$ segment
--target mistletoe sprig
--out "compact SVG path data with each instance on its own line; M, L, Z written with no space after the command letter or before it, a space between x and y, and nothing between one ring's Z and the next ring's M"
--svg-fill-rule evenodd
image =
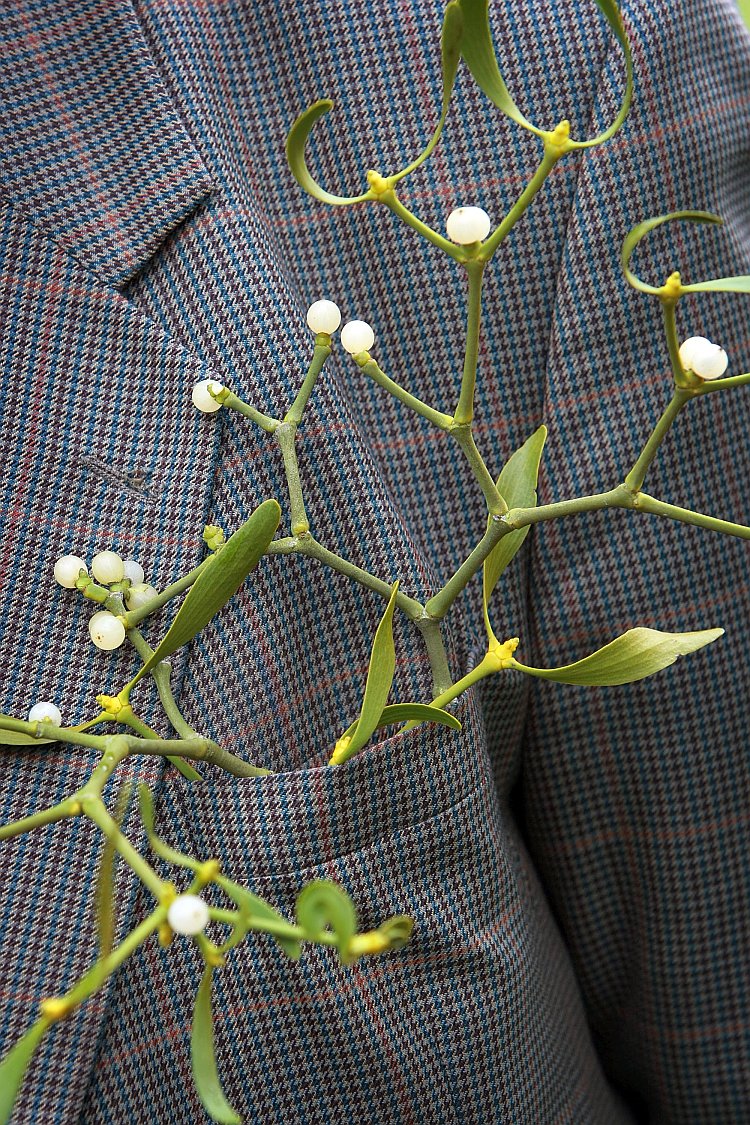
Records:
M190 726L171 691L169 659L207 626L267 555L300 555L334 569L381 597L387 604L375 634L359 713L328 749L329 767L341 766L364 749L379 729L397 724L406 729L428 720L456 730L461 725L445 708L481 678L510 671L569 684L605 686L635 682L719 638L721 628L675 633L635 627L583 659L557 668L534 668L516 659L519 637L496 638L489 615L492 595L534 524L610 508L665 517L747 539L750 528L659 500L642 491L646 476L677 416L693 399L750 382L750 373L724 377L729 360L722 348L701 336L679 342L675 309L687 293L750 292L750 276L684 284L676 271L659 286L642 281L631 269L632 255L652 229L671 220L718 224L720 217L700 211L680 211L639 223L624 240L621 265L631 286L660 301L674 384L671 398L632 467L608 491L537 505L536 484L547 432L541 425L494 476L473 437L484 275L498 248L525 212L557 163L571 152L607 142L627 116L633 89L633 57L616 0L595 0L623 52L625 80L620 109L609 127L591 139L573 140L567 118L547 130L529 121L516 105L500 71L490 32L487 0L450 0L445 11L441 38L442 96L438 123L422 152L404 168L387 176L370 168L362 194L337 197L320 186L308 169L304 152L314 124L333 108L329 100L316 101L293 125L286 144L290 169L303 190L333 207L378 203L466 271L466 348L452 413L425 402L385 372L371 354L376 334L367 322L352 319L341 327L340 343L364 375L459 445L486 503L486 524L464 562L423 603L401 588L401 582L371 574L319 541L312 532L296 450L297 434L342 322L339 307L327 298L313 302L306 317L315 340L312 357L293 402L279 419L210 378L193 387L192 402L201 413L236 410L276 442L286 475L288 533L276 537L283 511L275 499L266 500L228 540L221 528L208 525L203 536L209 553L202 563L159 591L146 582L141 564L107 549L88 564L74 553L56 560L55 581L98 606L88 624L92 642L105 651L130 642L142 662L130 681L115 694L99 693L93 717L67 727L55 702L34 703L26 720L0 715L0 742L18 748L63 742L94 750L100 757L88 780L61 802L0 828L0 841L60 820L82 817L98 826L105 839L95 897L100 952L89 971L64 995L43 1000L37 1020L0 1064L0 1125L7 1122L26 1069L44 1033L93 994L142 943L155 938L166 949L176 934L194 940L205 964L196 999L190 1055L196 1087L207 1112L217 1122L240 1122L221 1091L214 1054L211 1003L211 978L233 947L256 933L270 935L291 958L299 956L302 941L335 947L344 962L397 949L410 939L413 919L395 915L375 930L357 934L355 905L336 884L317 880L300 890L294 922L221 873L216 859L199 860L174 850L155 834L151 791L139 788L139 811L151 850L164 861L193 875L185 893L161 878L121 830L132 793L122 785L110 814L103 795L124 760L135 754L164 756L196 785L202 780L194 764L211 763L238 777L265 777L272 772L246 762ZM447 217L445 237L412 213L398 196L397 186L428 159L441 137L461 59L492 104L541 141L541 160L529 183L496 227L481 206L458 207ZM480 572L487 651L475 668L453 681L441 627L455 600ZM432 671L433 700L390 703L396 660L392 621L398 609L422 635ZM119 855L156 900L153 910L115 947L112 868ZM133 709L139 683L148 675L156 682L161 706L177 737L163 738ZM138 628L183 594L185 599L154 649ZM213 906L201 893L210 886L223 894L229 906ZM204 933L209 925L229 928L223 942L214 944ZM91 733L104 723L117 724L117 734Z

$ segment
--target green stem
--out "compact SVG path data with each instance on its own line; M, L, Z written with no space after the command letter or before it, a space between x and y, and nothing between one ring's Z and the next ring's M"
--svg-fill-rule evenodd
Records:
M375 382L405 405L443 431L448 431L452 423L450 416L429 406L416 397L405 390L396 382L384 373L377 363L365 353L361 353L356 359L364 374L368 375Z
M298 926L279 920L268 918L244 916L238 911L210 907L209 912L210 918L215 921L235 927L240 926L247 932L260 932L288 939L310 941L325 945L336 945L338 940L334 933L327 931L323 931L311 938L305 930Z
M109 736L105 735L88 735L75 728L58 727L52 724L43 722L30 722L4 716L0 718L0 729L26 734L35 739L63 742L93 748L101 751L106 747ZM98 716L97 721L104 721L109 720L108 716Z
M176 754L189 760L215 765L237 777L269 776L273 771L247 763L208 738L194 737L183 739L162 740L155 731L149 736L142 738L123 735L131 753L171 757Z
M660 445L677 416L692 396L690 391L676 386L673 397L657 423L652 433L633 467L625 478L624 483L626 487L636 492L640 491L648 470L655 458Z
M730 522L660 501L644 493L640 493L637 499L636 507L638 511L669 518L692 525L727 534L744 539L750 539L750 527Z
M450 432L466 456L473 473L482 491L486 501L489 513L493 515L504 515L508 510L507 504L500 494L494 481L475 443L470 424L454 425Z
M458 697L466 690L482 679L498 671L497 661L492 659L491 653L487 653L480 664L455 683L448 686L433 699L431 705L443 708ZM401 729L405 731L420 725L417 720L409 720Z
M512 508L503 519L506 530L511 531L538 523L588 512L617 507L631 509L636 507L636 500L632 492L621 485L612 490L564 501L560 501L533 508Z
M724 389L746 385L750 382L750 373L745 373L735 376L709 381L702 382L700 386L692 388L693 395L701 395Z
M153 869L133 846L107 811L100 797L92 795L82 801L82 812L96 825L112 843L117 851L157 900L161 901L165 888L165 884Z
M264 414L245 402L232 392L228 392L221 400L223 405L249 418L257 425L266 432L271 433L280 425L279 421L268 415Z
M312 360L300 389L292 405L284 417L282 424L289 423L296 425L301 421L302 415L320 373L326 360L331 353L331 337L326 334L319 334L316 339Z
M110 975L165 921L168 907L160 905L129 934L120 945L105 957L95 963L73 987L61 997L73 1006L79 1004L99 988L105 979Z
M679 339L676 322L676 299L661 297L663 323L673 375L677 389L695 391L703 382L691 372L687 372L683 369L679 354Z
M482 679L498 671L496 660L493 660L491 654L487 653L479 664L463 677L440 694L434 698L431 705L443 708L458 697L466 690Z
M69 798L56 805L0 827L0 840L8 839L41 826L80 814L80 809L73 799Z
M314 558L354 581L379 594L387 601L392 594L392 586L324 547L309 534L299 540L296 552L310 558ZM396 604L410 619L415 620L423 616L425 607L418 601L399 592L396 598Z
M459 400L455 411L453 420L456 425L463 426L471 423L474 413L474 400L478 358L481 312L483 274L485 261L471 260L465 263L469 283L467 307L467 321L464 365Z
M288 489L291 519L291 530L293 536L303 536L309 532L309 523L306 513L295 445L296 435L296 423L290 422L283 422L274 433L281 450Z
M176 702L171 687L171 665L166 661L162 661L151 670L151 675L156 684L162 706L174 730L184 739L197 738L203 737L189 725L182 715ZM154 650L145 640L139 630L133 628L128 631L128 638L145 663L153 654Z
M543 158L534 175L506 216L495 230L481 246L481 256L484 262L489 260L510 231L524 213L542 186L553 167L564 153L545 147Z
M433 692L439 693L447 689L451 682L451 678L447 654L442 635L441 623L431 618L416 619L415 623L422 635L429 658L433 684Z
M448 581L425 605L425 613L435 619L440 620L445 614L458 596L481 567L485 559L496 544L508 530L503 517L491 517L487 530L465 561Z
M464 254L462 248L448 240L419 219L410 211L404 205L398 198L394 190L389 190L379 196L380 200L399 218L428 241L443 251L455 260L464 261Z
M173 598L190 588L194 583L199 575L212 560L214 554L210 554L195 568L184 576L168 586L164 590L142 606L137 609L129 610L123 614L124 622L126 629L130 629L166 604Z

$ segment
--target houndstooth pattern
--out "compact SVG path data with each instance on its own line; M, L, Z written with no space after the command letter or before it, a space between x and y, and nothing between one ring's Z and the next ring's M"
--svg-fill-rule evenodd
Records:
M636 623L671 629L727 624L722 644L641 685L596 692L504 676L461 700L462 734L422 728L388 740L337 771L322 768L335 737L356 715L379 603L310 560L269 558L175 669L186 717L243 756L281 772L274 778L237 780L210 772L199 786L146 760L127 765L158 792L159 831L291 913L297 892L312 877L336 878L354 897L363 927L401 911L416 917L415 937L405 951L345 968L323 950L290 964L267 939L244 943L216 978L218 1066L229 1098L248 1121L615 1123L636 1120L722 1125L750 1120L746 1012L748 770L744 734L749 610L744 543L615 512L539 527L495 594L496 632L521 635L525 662L551 665L577 658ZM60 698L74 720L89 713L92 683L116 686L128 677L129 657L91 652L80 606L49 582L50 561L68 549L87 556L107 545L139 558L159 586L199 559L205 521L234 529L264 497L286 495L282 467L269 441L237 415L195 416L188 388L210 375L273 414L290 402L311 352L303 309L323 294L374 325L381 366L429 402L451 409L461 363L463 288L460 272L375 206L331 210L301 194L285 168L282 143L295 114L322 94L337 104L310 147L321 181L333 190L359 191L367 167L401 168L425 143L439 100L439 3L215 3L18 0L3 13L2 216L3 495L12 532L3 543L2 710L22 715L33 698ZM630 0L623 9L634 44L638 91L626 126L609 145L562 161L488 272L476 438L494 472L542 420L551 428L539 489L542 502L612 485L628 468L668 396L669 366L655 307L623 282L616 260L623 234L640 218L690 206L722 212L724 229L659 231L636 261L642 275L659 279L676 267L690 278L748 271L750 247L746 193L750 50L731 0ZM300 428L300 460L313 531L322 542L422 599L461 562L485 526L481 498L454 446L334 357ZM162 951L147 943L108 987L47 1037L25 1083L13 1124L206 1121L189 1077L190 1012L200 967L187 941ZM80 976L96 948L89 902L100 841L68 823L4 845L2 1041L10 1044L28 1026L36 1002ZM493 2L492 22L503 72L524 111L547 127L568 115L578 136L611 121L622 85L621 58L592 5ZM480 201L496 219L518 196L538 160L537 143L494 113L463 71L447 130L433 158L402 186L405 202L438 228L455 205ZM654 494L746 522L747 396L740 391L692 404L648 479ZM4 821L59 799L88 774L90 754L57 750L3 754L0 813ZM749 310L742 298L711 297L681 307L681 330L721 340L739 370L747 369ZM470 668L481 649L481 602L474 582L450 618L449 649L454 676ZM398 623L397 697L427 698L430 672L419 636ZM121 934L150 907L125 871L117 883Z

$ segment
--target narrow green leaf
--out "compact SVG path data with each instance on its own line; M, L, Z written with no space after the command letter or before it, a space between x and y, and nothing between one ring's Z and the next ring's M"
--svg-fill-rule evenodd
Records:
M425 148L414 161L401 171L389 177L391 182L396 183L419 167L430 155L438 142L446 120L461 53L461 41L463 26L463 19L459 0L452 0L446 7L443 22L441 40L442 80L442 92L441 113L436 129Z
M245 921L269 921L291 927L285 918L265 901L238 884L222 876L218 876L215 881L238 907ZM301 952L299 940L293 937L280 936L274 933L273 937L289 957L295 960L299 959ZM230 948L239 941L247 930L246 928L236 939L230 938L222 949Z
M594 0L605 18L623 50L626 68L626 84L619 110L615 118L608 128L593 138L581 142L573 141L573 147L578 149L592 147L608 140L618 131L628 114L633 94L633 67L632 54L629 41L626 34L618 3L614 0Z
M350 756L366 745L376 728L387 702L395 671L396 656L392 629L392 625L398 589L398 581L393 586L391 595L385 611L376 631L371 651L368 673L360 716L352 740L347 749L347 755Z
M543 135L544 131L531 123L520 110L512 98L500 71L491 35L488 9L490 0L460 0L464 24L461 44L461 52L475 80L487 97L503 112L518 124L539 136ZM618 4L613 0L594 0L623 49L626 66L626 84L620 108L613 122L604 132L588 140L572 142L572 148L586 148L606 141L619 129L628 113L633 91L633 71L631 49L623 24Z
M195 871L200 867L199 862L192 858L171 847L159 838L155 832L153 798L150 790L145 783L141 783L138 790L140 815L146 831L148 841L152 851L166 861Z
M630 270L630 262L633 252L641 241L655 228L667 222L674 221L687 221L697 223L722 224L722 217L708 212L687 210L675 212L645 220L633 227L624 240L621 252L621 262L624 273L629 283L635 288L645 293L658 294L660 289L643 281ZM682 286L683 291L689 287Z
M499 69L490 29L488 9L489 0L459 0L463 19L463 32L461 42L461 52L476 82L495 106L521 126L540 136L543 132L532 124L519 110L511 96Z
M462 724L455 716L441 708L428 704L423 704L412 702L405 702L385 707L378 721L376 730L392 725L412 720L416 723L427 722L435 722L455 730L462 730ZM358 719L342 734L341 738L351 737L357 727Z
M329 930L333 932L341 960L347 962L349 946L357 925L356 912L352 900L340 886L329 881L315 880L304 887L298 896L296 904L296 913L298 925L305 931L308 939L313 940L322 932Z
M191 1058L194 1083L202 1104L213 1120L221 1125L241 1125L242 1120L227 1101L220 1084L215 1054L214 1032L211 1005L211 989L213 966L207 965L203 973L195 1004L191 1040Z
M117 853L116 838L110 836L106 838L96 879L94 891L96 921L100 958L108 956L112 949L114 933L114 881L115 861ZM132 794L133 782L122 783L118 792L112 817L119 831L123 822Z
M280 520L281 510L276 500L270 499L261 504L248 519L230 538L219 552L215 554L189 590L171 626L166 635L139 671L134 683L161 661L189 642L229 600L240 587L248 575L258 564L273 538Z
M539 468L548 430L543 424L511 456L498 477L497 488L510 509L535 507L537 500L536 490ZM485 621L491 641L494 637L489 625L488 606L491 595L501 575L520 549L531 527L527 526L504 536L490 552L483 565L483 588Z
M287 137L286 146L287 161L293 176L304 191L322 202L337 206L353 204L374 198L374 193L370 189L358 196L345 197L332 194L321 187L310 174L305 159L305 148L313 125L333 108L333 102L328 99L320 99L303 112L295 121Z
M40 1018L13 1047L0 1063L0 1125L6 1125L10 1120L14 1104L28 1066L35 1051L49 1025L48 1019Z
M750 275L739 275L683 285L682 292L719 292L750 293Z
M637 681L660 671L674 663L678 657L691 653L711 643L724 634L723 628L681 633L671 633L640 627L629 631L578 662L555 669L528 668L511 657L510 666L537 677L571 684L597 686L614 686Z

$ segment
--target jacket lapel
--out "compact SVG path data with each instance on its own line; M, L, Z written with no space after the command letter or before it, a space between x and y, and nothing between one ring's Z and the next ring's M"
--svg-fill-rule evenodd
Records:
M25 209L42 228L102 279L117 287L125 283L142 267L163 240L212 189L212 181L181 120L152 61L133 8L127 0L22 0L4 7L0 27L0 177L3 193Z

